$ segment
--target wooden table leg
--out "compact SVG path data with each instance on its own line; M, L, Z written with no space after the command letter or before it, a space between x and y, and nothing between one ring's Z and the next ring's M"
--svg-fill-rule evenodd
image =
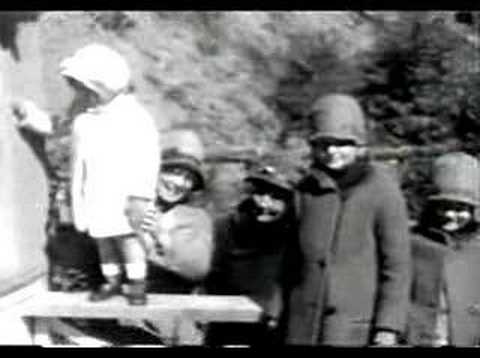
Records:
M50 334L49 325L49 318L41 317L32 317L33 335L33 344L43 346L52 346L53 344Z
M204 344L205 334L204 330L204 326L186 316L182 316L178 317L176 329L176 338L175 342L178 345L200 346Z

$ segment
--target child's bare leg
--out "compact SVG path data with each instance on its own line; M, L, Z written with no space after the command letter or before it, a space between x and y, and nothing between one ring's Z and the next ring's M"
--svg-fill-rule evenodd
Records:
M121 293L121 278L122 274L121 269L121 258L115 238L102 238L96 240L97 245L99 252L101 270L106 282L91 293L90 298L91 301L101 301Z
M143 305L147 303L146 292L146 284L147 268L146 253L144 248L139 239L135 234L121 239L121 244L120 246L122 250L126 274L129 283L127 287L126 297L131 305Z

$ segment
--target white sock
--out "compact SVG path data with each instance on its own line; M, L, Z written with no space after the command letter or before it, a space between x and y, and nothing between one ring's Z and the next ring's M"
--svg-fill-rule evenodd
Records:
M106 264L101 264L101 268L102 274L106 277L108 277L117 276L121 274L121 269L119 264L113 263L108 263Z
M147 265L144 263L128 263L126 264L125 265L126 271L126 275L129 280L145 280L147 272Z

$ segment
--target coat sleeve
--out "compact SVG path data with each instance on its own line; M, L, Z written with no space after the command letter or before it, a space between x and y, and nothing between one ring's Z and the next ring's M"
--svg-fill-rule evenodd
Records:
M407 340L409 344L416 346L431 346L435 344L436 336L435 328L439 311L441 308L440 295L444 281L444 262L449 250L446 246L419 235L412 236L412 278L411 301L410 313L408 317L407 332Z
M128 161L129 171L125 174L129 176L130 188L129 195L135 197L153 199L155 195L155 190L161 163L161 146L160 135L154 123L152 118L146 114L138 117L138 126L132 129L132 133L126 157L123 158L124 161Z
M285 250L282 261L279 280L284 288L288 291L301 282L302 276L302 264L304 260L300 244L298 229L298 223L296 220L292 220L292 224L288 228L286 232L287 238Z
M170 245L164 249L164 266L168 269L182 276L191 280L201 280L206 276L210 269L212 259L213 247L213 225L210 216L204 211L200 209L195 210L183 216L179 224L172 228L168 232Z
M87 173L86 172L84 154L86 148L83 148L84 142L82 138L84 129L83 117L79 117L74 121L72 133L72 147L71 170L71 201L73 221L76 229L81 232L86 231L87 227L85 220L86 209L84 206L85 201L84 198L84 185Z
M19 132L23 139L29 146L42 166L46 173L49 178L54 178L56 174L47 152L47 142L49 138L34 132L26 130L22 127L18 128Z
M229 215L216 219L213 225L213 229L214 249L212 259L211 269L205 283L207 292L215 294L216 293L220 283L223 281L222 276L224 275L225 267L225 261L227 257L227 251L230 234L229 236L231 219L230 215Z
M391 185L386 185L384 195L377 196L380 200L377 206L376 219L376 230L378 273L378 284L373 321L373 327L377 330L391 330L399 333L404 332L408 312L411 275L411 250L407 211L404 199L399 187L392 182Z
M140 225L146 211L153 206L152 200L155 198L155 193L161 162L161 146L160 135L151 116L140 108L135 108L138 112L135 122L123 129L128 131L125 136L131 138L121 160L125 163L127 169L124 173L128 184L128 196L124 212L130 225L135 232L140 233Z

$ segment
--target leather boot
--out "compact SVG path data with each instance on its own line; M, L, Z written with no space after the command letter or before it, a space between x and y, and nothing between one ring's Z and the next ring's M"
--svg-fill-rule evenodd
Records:
M146 280L131 280L128 284L124 293L124 294L128 301L128 305L146 305L147 301L146 288Z
M107 277L107 282L102 284L90 293L89 300L93 302L103 301L117 295L121 294L121 276L115 276L113 277Z

